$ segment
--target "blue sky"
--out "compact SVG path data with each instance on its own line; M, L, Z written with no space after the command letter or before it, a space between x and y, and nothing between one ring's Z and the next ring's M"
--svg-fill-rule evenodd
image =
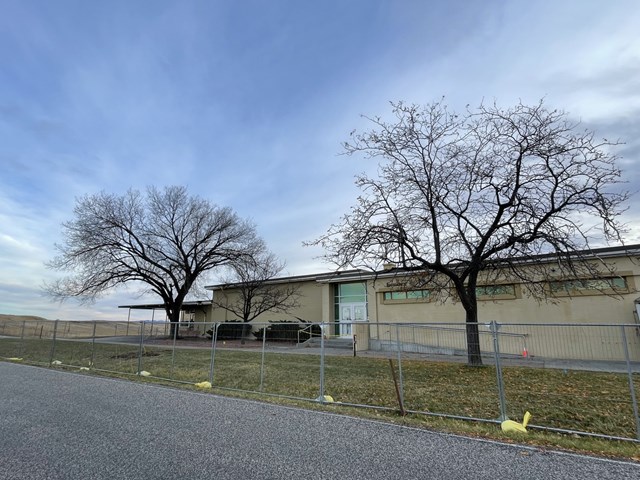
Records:
M367 127L360 114L388 116L390 99L424 104L443 97L455 109L494 99L502 105L537 102L542 96L549 107L565 109L602 137L619 138L627 143L616 150L631 191L639 187L640 119L640 7L636 1L445 1L377 0L323 1L142 1L0 0L0 313L31 314L63 319L118 319L127 314L115 306L156 299L137 296L134 289L120 289L89 307L51 302L41 292L42 283L58 275L44 267L60 237L60 222L70 219L76 196L102 191L117 192L154 185L186 185L194 193L252 219L272 250L287 262L286 274L305 274L330 268L316 259L322 252L301 244L320 235L354 203L357 193L353 183L355 173L375 170L375 165L360 158L338 156L351 129ZM625 219L632 226L627 241L640 242L638 195L634 196Z

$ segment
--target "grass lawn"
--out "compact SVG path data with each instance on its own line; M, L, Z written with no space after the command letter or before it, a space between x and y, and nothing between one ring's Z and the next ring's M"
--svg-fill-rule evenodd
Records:
M496 383L496 373L493 367L471 367L462 364L406 359L402 360L404 407L411 413L403 418L398 412L398 401L388 359L383 358L326 356L324 370L325 394L332 396L340 404L324 405L301 400L317 398L320 392L320 363L318 355L308 355L265 352L263 368L261 351L239 351L216 348L212 392L312 408L317 408L452 432L579 450L640 460L640 443L600 439L541 431L534 428L526 435L505 435L496 423L461 421L430 416L420 412L496 420L499 416L499 399ZM519 421L527 409L533 414L530 424L634 439L636 435L627 374L568 371L522 367L503 367L508 416ZM152 376L143 380L197 388L192 384L209 379L211 355L210 348L177 348L174 353L170 347L144 346L142 360L138 359L139 345L93 343L64 340L56 343L53 358L63 363L59 368L92 367L92 372L139 379L135 372L146 369ZM50 340L30 339L22 343L17 339L0 339L0 358L20 357L26 363L48 365L52 350ZM636 395L640 399L640 375L635 374ZM351 405L382 407L387 409L356 408ZM394 359L394 367L398 375L398 364Z

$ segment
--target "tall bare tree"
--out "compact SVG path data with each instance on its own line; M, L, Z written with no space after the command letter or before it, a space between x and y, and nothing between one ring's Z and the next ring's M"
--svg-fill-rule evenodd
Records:
M314 243L324 246L327 258L341 266L379 268L382 263L394 262L402 269L416 272L415 282L428 285L442 297L455 296L465 310L468 357L469 364L481 364L478 322L477 287L507 274L528 282L530 294L544 296L541 280L549 276L546 265L552 259L555 271L570 276L610 274L609 267L594 260L591 250L593 240L622 242L623 227L618 220L629 194L619 187L621 174L611 149L615 142L597 141L593 133L570 121L566 113L545 108L542 102L532 106L520 104L508 109L483 105L460 116L450 111L441 101L423 107L393 102L394 121L387 123L379 117L368 118L375 127L364 133L352 132L351 140L344 143L345 154L360 154L380 160L377 178L362 174L355 180L362 192L351 212Z
M276 278L283 270L285 266L273 253L269 252L262 240L257 240L251 247L248 255L244 256L229 264L230 275L225 278L226 288L231 288L235 295L229 297L225 293L224 288L214 291L213 298L213 305L228 311L244 322L243 341L248 329L247 324L265 312L287 313L300 306L300 294L299 287L295 284L287 282L278 282Z
M207 272L237 260L246 254L246 248L257 241L255 229L251 223L241 219L229 208L216 206L196 196L189 196L186 187L172 186L159 190L150 186L145 196L134 189L121 196L103 193L78 198L74 211L75 218L63 224L63 243L55 246L59 253L48 265L53 269L72 272L67 276L44 287L53 298L63 299L74 297L82 303L89 303L116 286L132 282L144 285L145 291L157 294L162 300L168 318L172 323L171 335L177 327L183 302L200 277Z

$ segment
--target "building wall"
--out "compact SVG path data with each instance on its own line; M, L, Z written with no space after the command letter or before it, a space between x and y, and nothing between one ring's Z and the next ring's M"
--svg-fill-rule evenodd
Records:
M478 305L478 322L530 323L634 323L634 301L638 296L638 290L618 296L608 296L604 294L597 294L585 296L559 297L553 299L539 300L524 295L520 298L509 300L479 300ZM383 292L378 292L376 298L379 322L455 323L465 321L465 312L461 304L450 299L443 303L436 301L421 303L407 303L385 304L382 299ZM639 281L637 274L634 278L636 285Z
M609 295L592 291L585 294L569 297L559 294L548 300L537 300L526 294L526 285L515 283L515 299L496 297L479 300L479 313L481 349L488 353L493 351L493 336L486 325L493 321L505 324L498 335L502 354L572 359L625 361L624 350L620 328L600 327L595 324L635 324L634 300L640 296L640 261L623 258L611 260L627 281L627 291L618 295ZM385 301L384 293L395 289L398 282L393 279L378 278L367 282L368 325L354 328L360 349L371 348L395 349L400 344L405 351L464 354L466 349L465 312L460 302L449 299L443 303L432 299L408 299L404 301ZM301 318L309 322L335 322L335 283L321 283L314 281L300 282L300 307L288 314L266 312L253 322L284 321ZM633 328L626 328L627 346L632 360L640 361L640 331ZM206 320L218 322L236 320L232 313L213 306ZM232 300L238 292L215 290L216 299L225 296ZM557 327L536 327L548 323L559 324ZM570 326L577 324L591 324L594 326ZM412 326L399 326L403 323L416 324Z
M537 300L527 295L525 285L516 284L517 298L496 300L485 299L478 302L478 323L487 324L493 321L512 324L529 324L503 327L499 333L501 353L556 358L625 361L621 328L599 327L594 324L636 324L634 300L639 297L640 267L635 261L625 258L614 260L618 272L626 278L628 292L612 295L593 291L581 295L567 296L560 294L545 300ZM379 341L375 345L392 348L399 342L404 345L414 345L415 351L429 351L437 353L450 353L463 351L467 348L464 327L465 313L461 304L450 299L442 303L438 301L410 300L392 303L384 300L385 283L378 280L379 285L376 297L378 326L371 328L371 338ZM636 329L626 328L627 345L632 360L640 360L640 337ZM493 350L492 337L488 328L481 326L481 349L489 353ZM397 323L440 324L420 327L396 327ZM536 327L548 323L560 324L554 327ZM572 326L577 324L593 324L593 326Z
M610 295L595 291L586 294L569 296L557 294L545 300L537 300L526 294L526 287L519 282L515 282L517 294L517 298L496 300L486 297L478 302L479 322L538 323L634 323L634 301L638 296L638 286L640 286L640 266L625 258L614 261L617 269L628 281L628 291L622 294ZM450 298L443 303L437 300L429 301L385 302L382 297L385 290L391 290L385 286L384 281L378 280L376 301L378 309L378 320L386 322L426 322L433 323L464 322L465 314L462 304Z
M328 309L323 307L323 289L328 289L328 285L322 284L315 282L302 282L297 284L299 288L300 297L299 298L300 307L289 313L266 312L258 316L253 322L254 323L285 321L295 320L299 318L309 322L321 322L323 319L323 311ZM208 321L219 322L239 320L239 318L223 308L212 305ZM231 303L238 299L238 292L233 290L215 290L213 293L216 302L227 301Z

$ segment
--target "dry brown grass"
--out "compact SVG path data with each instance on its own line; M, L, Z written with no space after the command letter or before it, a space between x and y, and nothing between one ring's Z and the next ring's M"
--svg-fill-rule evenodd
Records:
M53 338L56 321L37 316L21 315L0 314L0 335L19 337L41 338ZM138 322L106 321L95 321L95 335L99 337L122 336L137 336L140 332ZM93 336L94 321L58 321L56 336L60 338L88 338ZM152 327L155 335L164 333L165 328L163 324L157 323L153 324L146 322L145 327L145 335L151 334Z

